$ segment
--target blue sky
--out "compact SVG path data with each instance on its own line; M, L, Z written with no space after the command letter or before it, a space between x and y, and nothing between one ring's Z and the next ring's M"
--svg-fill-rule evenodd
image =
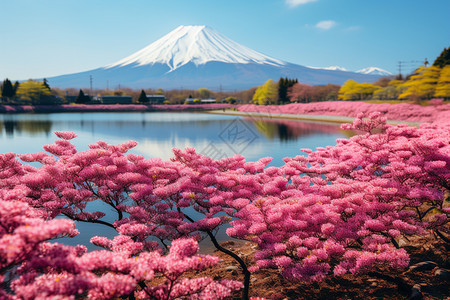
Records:
M207 25L239 43L270 56L290 62L308 66L324 67L338 65L353 71L371 66L379 67L394 73L398 72L398 61L406 61L402 69L409 72L427 57L432 63L443 49L450 46L450 0L230 0L225 1L201 0L130 0L0 0L0 80L7 78L14 80L48 77L89 70L115 62L144 47L181 25Z

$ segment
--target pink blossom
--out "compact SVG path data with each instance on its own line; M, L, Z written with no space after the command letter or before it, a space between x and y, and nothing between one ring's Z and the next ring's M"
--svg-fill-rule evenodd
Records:
M55 135L56 135L60 138L66 140L70 140L78 136L78 135L73 132L66 132L58 131L54 131Z

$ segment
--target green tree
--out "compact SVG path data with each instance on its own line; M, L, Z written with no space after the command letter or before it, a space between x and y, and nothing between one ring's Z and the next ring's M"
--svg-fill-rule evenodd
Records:
M288 79L287 77L285 78L280 78L280 80L278 82L278 103L281 104L290 102L290 100L288 96L288 89L294 85L294 84L298 83L298 79Z
M15 95L15 91L13 86L10 80L8 78L4 80L1 87L1 95L2 97L10 99L14 97Z
M271 79L268 79L264 85L258 87L255 92L253 96L253 102L256 104L261 105L276 104L278 99L278 87L276 83Z
M16 81L13 86L14 88L14 96L15 96L20 85L21 84L17 81Z
M444 48L439 57L437 57L433 64L433 66L439 67L442 68L447 65L450 65L450 47L448 48Z
M233 96L228 96L230 97L225 98L225 101L230 104L235 104L237 102L237 98Z
M83 104L88 102L90 101L90 97L84 94L84 93L81 88L78 95L75 99L75 103L79 104Z
M140 97L139 95L138 102L141 103L148 103L149 101L149 99L148 99L144 90L141 90Z
M42 96L50 96L51 94L50 90L48 90L48 88L44 86L43 82L39 82L31 80L27 80L29 81L23 82L20 84L16 94L21 99L25 101L30 102L30 104L38 104Z
M50 92L51 90L51 89L46 78L44 78L43 80L43 84Z
M435 97L450 98L450 64L442 68L435 90Z

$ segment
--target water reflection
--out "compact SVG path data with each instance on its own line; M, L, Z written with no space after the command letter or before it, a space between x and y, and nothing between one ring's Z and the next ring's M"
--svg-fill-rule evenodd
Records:
M263 134L267 138L271 140L276 139L283 141L297 140L302 137L326 133L333 134L337 133L341 131L339 127L335 124L312 122L301 121L285 120L262 119L258 120L254 120L253 123L257 130Z
M131 140L137 141L139 145L130 152L143 155L147 158L156 157L166 160L172 157L172 148L180 148L193 147L203 154L210 148L217 149L221 155L232 156L238 152L246 157L246 161L254 161L267 156L273 157L272 166L282 166L284 157L293 157L301 153L298 149L321 147L335 144L335 139L345 137L345 133L339 129L339 124L325 124L287 120L277 120L248 118L200 113L62 113L58 114L40 114L0 115L0 153L12 152L21 153L42 152L42 146L53 142L57 139L52 131L74 131L79 135L73 142L79 151L87 150L89 144L102 140L114 145ZM113 237L115 232L103 227L90 224L80 223L76 225L81 234L67 243L83 243L91 249L95 248L88 241L93 235ZM225 233L218 233L225 238ZM212 156L210 151L207 155Z
M0 124L0 134L4 133L8 136L13 136L16 134L27 133L31 135L36 135L43 134L48 135L51 131L60 130L61 127L70 128L74 131L80 130L87 130L95 134L109 134L114 130L119 130L117 134L126 132L126 135L137 138L141 137L148 136L148 130L155 130L170 123L171 128L181 132L183 136L189 136L189 132L197 136L199 132L188 129L194 127L204 130L210 130L211 126L219 124L221 129L225 128L224 124L228 124L230 119L221 120L207 119L194 120L181 119L177 120L173 119L163 120L157 117L154 121L145 114L149 113L135 113L135 118L115 119L111 118L103 119L99 119L93 118L85 119L83 114L73 114L76 116L70 116L65 120L55 119L51 118L47 119L41 119L46 116L41 114L41 118L36 118L31 115L29 120L25 117L3 116L3 120ZM334 134L340 131L338 126L334 124L287 120L283 120L244 118L245 122L252 124L254 128L268 139L272 140L277 139L284 141L295 140L302 137L312 135L326 133ZM157 135L157 131L153 132Z
M136 140L139 144L133 151L143 154L147 157L158 157L165 159L172 157L172 148L195 147L199 152L212 157L211 149L217 150L217 159L224 156L231 156L237 153L244 155L248 160L256 160L262 157L271 156L281 163L284 156L296 156L301 148L310 148L321 147L335 144L335 139L344 137L346 133L340 130L338 124L332 124L256 118L245 118L233 116L207 114L203 113L155 113L141 112L137 113L76 113L0 115L0 153L7 152L14 152L21 153L42 151L42 145L52 143L56 138L52 131L74 131L80 136L73 141L79 150L87 149L87 145L102 139L111 144L116 144L131 140Z
M33 135L37 135L43 133L47 135L51 132L52 122L47 120L36 121L34 120L25 120L19 121L12 119L7 119L0 123L0 133L2 133L4 128L5 134L10 137L13 137L15 133L19 134L26 133Z

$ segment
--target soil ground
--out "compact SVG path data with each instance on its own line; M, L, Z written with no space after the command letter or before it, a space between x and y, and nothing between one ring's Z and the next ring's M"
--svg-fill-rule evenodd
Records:
M370 274L358 275L345 275L341 277L331 277L321 282L295 284L283 279L276 270L267 270L257 273L253 273L251 277L250 296L271 299L361 299L369 300L380 299L443 299L450 300L449 278L448 273L444 276L439 276L435 274L438 269L450 270L449 253L449 245L434 239L425 239L417 238L414 243L404 247L410 255L410 266L426 261L437 263L426 270L412 270L408 268L401 270L394 270L388 267L381 267ZM218 280L223 279L244 280L238 263L229 256L221 252L217 251L212 254L221 258L219 263L215 268L202 271L200 276L208 276ZM248 263L252 261L256 247L249 242L239 241L225 241L222 246L236 253ZM237 293L230 299L239 299L241 294ZM421 293L413 292L420 287Z

